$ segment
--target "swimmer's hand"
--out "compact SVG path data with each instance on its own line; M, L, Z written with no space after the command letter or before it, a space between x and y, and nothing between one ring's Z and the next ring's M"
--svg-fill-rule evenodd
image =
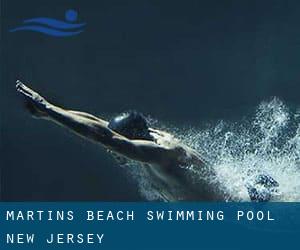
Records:
M17 80L16 83L16 89L25 99L25 103L26 107L28 110L34 117L39 118L47 116L46 112L45 111L47 107L49 104L44 98L34 91L28 87L19 80Z

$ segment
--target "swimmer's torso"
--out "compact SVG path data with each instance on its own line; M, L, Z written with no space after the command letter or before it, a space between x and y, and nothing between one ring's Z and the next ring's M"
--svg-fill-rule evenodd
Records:
M170 148L174 148L175 149L170 151L175 155L167 156L165 158L175 159L172 161L167 161L162 165L151 165L146 168L152 181L157 187L162 194L163 198L170 200L219 200L225 198L213 191L216 189L209 184L209 180L201 176L201 172L205 166L197 166L195 165L191 166L192 158L196 156L193 155L193 150L181 144L179 140L178 140L168 133L156 130L155 132L151 133L156 143L162 146Z
M155 165L145 166L145 167L153 184L157 191L161 194L163 199L170 201L183 200L189 201L210 200L224 200L224 198L212 191L216 187L212 187L206 182L209 182L200 176L188 166L186 167L173 165L168 167Z

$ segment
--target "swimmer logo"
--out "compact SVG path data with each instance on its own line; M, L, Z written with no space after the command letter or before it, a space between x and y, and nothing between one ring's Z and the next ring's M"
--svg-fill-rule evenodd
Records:
M65 21L44 17L40 17L31 19L27 19L23 21L23 25L9 30L10 32L25 31L32 31L42 33L50 36L59 37L67 37L77 35L83 32L83 28L87 23L73 23L77 20L78 14L75 10L70 9L65 12Z

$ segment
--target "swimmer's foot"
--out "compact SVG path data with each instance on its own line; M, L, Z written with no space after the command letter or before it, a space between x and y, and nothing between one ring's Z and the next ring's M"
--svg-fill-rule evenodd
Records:
M39 118L47 116L46 112L44 112L48 103L47 102L44 98L34 91L21 82L22 81L17 80L16 83L16 89L25 99L25 105L27 109L35 118Z
M262 202L264 202L272 200L275 196L279 194L278 190L279 184L278 182L269 175L265 174L259 174L254 180L252 183L247 183L246 186L251 201Z

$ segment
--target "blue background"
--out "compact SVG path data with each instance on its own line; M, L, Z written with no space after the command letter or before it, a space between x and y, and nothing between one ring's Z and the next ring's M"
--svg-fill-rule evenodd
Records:
M300 230L300 203L179 203L101 203L97 202L79 203L2 203L0 205L0 217L1 249L128 249L286 249L297 248ZM146 214L147 210L205 210L224 211L224 221L170 221L146 221ZM17 221L5 221L6 210L42 210L46 211L69 210L74 210L74 221L31 221L27 222ZM52 233L82 233L104 233L103 244L73 244L59 244L48 245L40 238L48 236ZM110 210L114 211L123 210L135 210L135 221L100 221L86 222L85 210ZM6 239L5 233L27 233L36 233L36 241L34 245L5 245ZM236 210L250 211L269 211L274 221L258 221L236 220Z
M210 121L240 119L253 113L258 104L272 96L277 96L284 101L296 106L300 105L300 70L300 41L299 14L300 2L296 0L197 0L183 1L133 0L129 1L115 0L88 1L84 0L53 0L49 1L31 0L1 0L1 89L0 93L1 127L0 153L1 165L1 199L7 201L136 201L145 200L139 194L137 185L104 149L71 134L67 131L48 122L31 119L22 106L22 102L15 90L15 80L19 78L46 97L50 101L65 108L86 111L107 119L113 115L128 109L136 109L159 120L164 125L178 128L191 126L196 127ZM78 11L78 23L86 22L85 30L80 35L64 38L58 38L27 31L10 33L9 30L22 24L23 20L38 17L46 17L65 20L65 12L68 8Z

